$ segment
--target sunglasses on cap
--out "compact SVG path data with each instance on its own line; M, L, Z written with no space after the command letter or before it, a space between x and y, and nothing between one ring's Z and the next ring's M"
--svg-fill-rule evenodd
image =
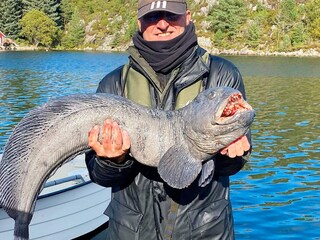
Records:
M163 19L164 20L168 22L175 22L179 20L182 15L172 13L164 11L155 11L157 12L152 12L142 17L144 21L148 22L149 23L155 23Z

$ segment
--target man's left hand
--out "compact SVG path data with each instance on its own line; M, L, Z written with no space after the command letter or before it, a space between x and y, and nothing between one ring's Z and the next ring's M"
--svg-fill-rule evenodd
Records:
M225 148L223 148L220 152L222 155L226 155L231 158L235 158L237 156L243 156L245 152L249 151L251 147L247 137L245 136L243 136L238 139Z

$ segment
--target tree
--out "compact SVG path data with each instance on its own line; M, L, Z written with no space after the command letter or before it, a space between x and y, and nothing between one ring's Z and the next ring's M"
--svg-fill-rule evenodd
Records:
M33 9L35 9L39 10L43 12L53 20L55 21L58 26L60 26L62 25L62 21L60 7L60 0L22 0L23 6L24 11L25 13Z
M33 9L26 13L24 17L21 19L20 23L22 28L21 35L27 38L30 43L37 47L39 44L44 46L49 47L53 44L54 40L57 38L58 30L56 23L43 12L35 9Z
M22 16L22 10L21 6L22 6L21 0L2 0L1 4L0 5L1 14L0 25L0 30L4 32L8 37L13 38L17 38L19 34L20 30L19 24L18 23Z
M248 13L248 9L247 8L242 0L221 0L218 5L211 7L213 8L209 11L208 18L211 23L211 28L215 33L219 30L227 36L228 40L234 40L238 33L241 26L245 21Z
M320 40L320 0L311 0L313 1L309 1L306 5L306 16L307 28L313 38L318 41Z
M295 0L282 0L280 4L280 13L278 17L280 22L281 21L284 22L289 27L296 22L298 15L297 9L296 5Z
M60 5L62 21L63 23L63 27L67 26L66 25L71 19L73 12L73 4L68 0L61 0L61 5Z
M42 7L42 1L36 0L22 0L23 5L23 9L24 13L25 13L33 9L38 9Z
M84 24L80 17L79 12L77 8L75 8L70 21L66 28L66 34L62 40L62 45L67 48L71 49L76 47L80 45L84 42L85 33Z
M42 11L47 14L50 18L56 22L58 26L62 26L62 21L60 7L60 0L47 0L43 1L43 6Z
M216 45L217 43L217 46L224 47L225 47L224 45L224 41L223 41L225 36L224 35L223 33L220 29L216 31L213 37L213 40Z
M254 22L249 26L247 35L248 45L251 47L255 48L259 45L261 37L261 30L260 32L261 26L256 22Z
M299 9L296 5L294 0L284 0L280 2L279 10L278 8L277 13L277 14L275 18L275 22L274 23L277 29L276 34L277 51L278 50L283 51L293 50L291 48L293 44L292 42L292 38L291 34L295 32L297 32L299 27L295 27L300 23L298 18L300 14L299 13ZM295 29L297 30L292 30Z
M300 22L296 24L295 25L292 29L290 33L291 37L291 42L293 46L300 46L305 43L307 38L309 37L305 27L303 23L301 22Z
M5 3L6 2L2 1L0 3L0 11L2 14L0 14L0 28L3 32L4 26L4 16L3 12L4 14L5 8Z

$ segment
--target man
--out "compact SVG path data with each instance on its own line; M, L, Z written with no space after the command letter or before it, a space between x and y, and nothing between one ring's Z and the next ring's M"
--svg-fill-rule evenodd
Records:
M86 154L86 162L92 181L106 187L112 187L113 199L104 213L109 216L109 226L107 230L107 239L116 240L145 239L149 240L158 239L234 239L232 210L229 195L229 176L238 172L243 166L246 161L244 157L250 149L248 138L244 136L236 141L216 155L216 167L213 179L207 186L199 187L197 180L187 188L180 190L172 188L162 181L155 168L143 165L138 162L130 156L130 138L127 132L119 127L118 123L107 118L102 127L96 125L89 133L88 141L93 150ZM191 20L191 13L187 8L185 0L158 1L146 0L138 0L138 24L139 30L133 38L133 46L129 48L129 63L111 72L100 82L97 92L106 92L121 95L147 107L169 110L181 107L193 99L198 93L206 88L220 86L229 86L240 90L245 95L244 87L241 75L236 67L228 61L211 55L198 46L194 26ZM100 133L103 140L97 140Z

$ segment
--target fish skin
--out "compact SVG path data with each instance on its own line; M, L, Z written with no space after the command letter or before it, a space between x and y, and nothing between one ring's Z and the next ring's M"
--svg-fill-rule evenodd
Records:
M247 132L254 118L254 111L251 107L245 111L240 112L226 121L220 121L219 116L230 95L241 92L234 89L225 87L206 89L194 100L186 106L176 111L164 111L144 107L122 97L110 94L79 94L58 98L32 110L19 122L7 142L0 165L0 204L15 221L15 239L28 239L29 235L28 230L37 198L45 182L58 167L89 149L87 137L88 131L95 125L102 125L105 118L110 118L118 122L121 127L129 132L131 143L130 154L138 161L148 166L157 167L160 175L170 186L181 189L186 187L194 181L201 171L202 162L208 160L220 150Z

